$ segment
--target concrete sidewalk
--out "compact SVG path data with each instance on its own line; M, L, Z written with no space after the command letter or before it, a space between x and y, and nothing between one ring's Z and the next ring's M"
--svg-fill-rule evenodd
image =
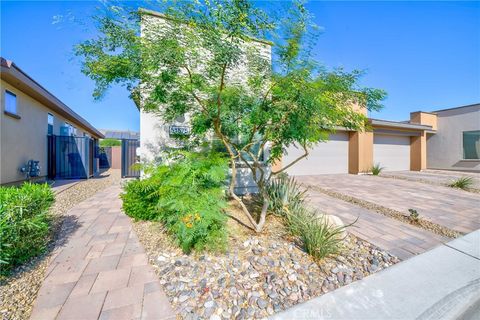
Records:
M271 319L283 320L298 319L459 319L480 319L480 229L461 238L455 240L363 279L275 315Z

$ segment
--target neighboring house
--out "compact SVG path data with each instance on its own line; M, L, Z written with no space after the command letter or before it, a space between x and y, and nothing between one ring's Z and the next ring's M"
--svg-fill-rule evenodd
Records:
M474 104L465 106L440 110L431 113L437 118L437 134L432 134L427 136L427 168L440 169L470 171L480 172L480 104Z
M379 164L387 171L413 170L418 171L426 168L427 134L435 134L435 128L430 118L425 118L426 112L411 113L411 121L398 122L376 119L369 119L371 129L365 132L350 131L340 128L330 136L328 141L319 143L309 151L309 156L287 170L290 175L309 175L339 173L346 173L357 174L369 171L374 164ZM295 147L290 147L286 151L282 161L275 164L275 168L288 164L303 153ZM362 108L358 111L366 113L366 109Z
M13 184L28 179L43 180L48 176L52 178L88 178L97 172L96 147L99 138L103 138L103 134L62 102L38 83L11 61L1 58L1 104L2 108L0 116L0 153L0 184ZM30 160L38 161L38 165L28 166Z

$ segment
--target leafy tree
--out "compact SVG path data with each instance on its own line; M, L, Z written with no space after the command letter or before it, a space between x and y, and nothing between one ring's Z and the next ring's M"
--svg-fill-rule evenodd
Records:
M121 141L116 139L111 138L108 138L100 140L100 147L106 147L117 146L121 146Z
M386 96L383 91L359 86L360 71L347 72L341 69L330 71L320 65L312 58L311 49L316 38L314 25L310 21L310 15L301 2L292 2L283 10L272 9L267 12L244 0L215 0L207 1L159 3L156 9L165 13L164 19L154 19L144 10L132 12L116 6L107 14L96 17L100 36L76 46L77 54L83 58L83 72L97 82L94 97L99 98L113 84L123 84L130 92L132 98L143 111L159 113L166 122L187 113L191 116L191 135L196 138L218 138L230 157L231 178L229 193L240 205L256 231L260 232L264 225L269 202L266 187L272 177L284 171L308 155L308 151L317 143L327 140L330 133L340 126L353 130L363 130L366 125L366 118L351 107L355 104L373 111L381 108L380 101ZM251 213L234 191L237 167L241 163L250 169L263 199L261 213ZM304 154L278 171L271 172L265 164L270 165L281 159L284 150L293 144L304 150ZM272 48L273 56L262 54L261 45ZM272 42L257 41L258 37Z

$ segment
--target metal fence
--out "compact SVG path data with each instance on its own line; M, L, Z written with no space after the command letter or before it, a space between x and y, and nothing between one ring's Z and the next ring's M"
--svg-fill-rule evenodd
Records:
M50 179L69 179L88 178L94 174L95 141L92 138L84 137L64 136L48 135L48 175Z
M111 167L112 163L112 147L100 147L99 150L99 167L102 169L106 169Z
M139 162L139 160L136 152L138 147L140 147L140 143L139 140L127 139L122 139L122 148L121 150L122 154L121 169L121 173L122 177L140 177L140 172L139 168L138 168L133 165Z

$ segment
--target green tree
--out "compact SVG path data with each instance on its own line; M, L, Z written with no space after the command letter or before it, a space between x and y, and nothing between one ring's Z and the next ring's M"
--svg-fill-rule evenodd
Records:
M106 147L117 146L121 146L121 141L116 139L108 138L100 140L100 147Z
M133 12L114 6L109 13L96 18L100 36L80 44L76 47L77 54L83 58L83 72L97 82L93 97L100 98L112 84L122 84L130 91L131 97L143 111L159 113L167 122L187 113L191 116L192 135L197 138L215 137L220 141L230 157L231 177L229 193L239 203L255 230L260 233L264 225L269 203L266 187L272 177L284 171L308 155L308 151L317 143L328 139L328 134L340 126L353 130L364 130L367 119L351 107L354 103L370 110L378 110L385 95L383 91L359 86L360 71L328 70L312 59L311 48L316 38L309 14L301 2L292 2L284 11L273 8L267 12L244 0L206 1L159 3L156 9L165 13L163 23L153 23L148 11L142 10ZM234 191L238 163L250 168L263 200L262 212L251 213ZM304 150L303 155L280 170L271 172L265 167L280 160L285 149L293 144ZM270 45L272 49L272 62L269 55L262 54L261 45ZM274 17L271 12L284 12ZM271 39L268 43L256 39Z

